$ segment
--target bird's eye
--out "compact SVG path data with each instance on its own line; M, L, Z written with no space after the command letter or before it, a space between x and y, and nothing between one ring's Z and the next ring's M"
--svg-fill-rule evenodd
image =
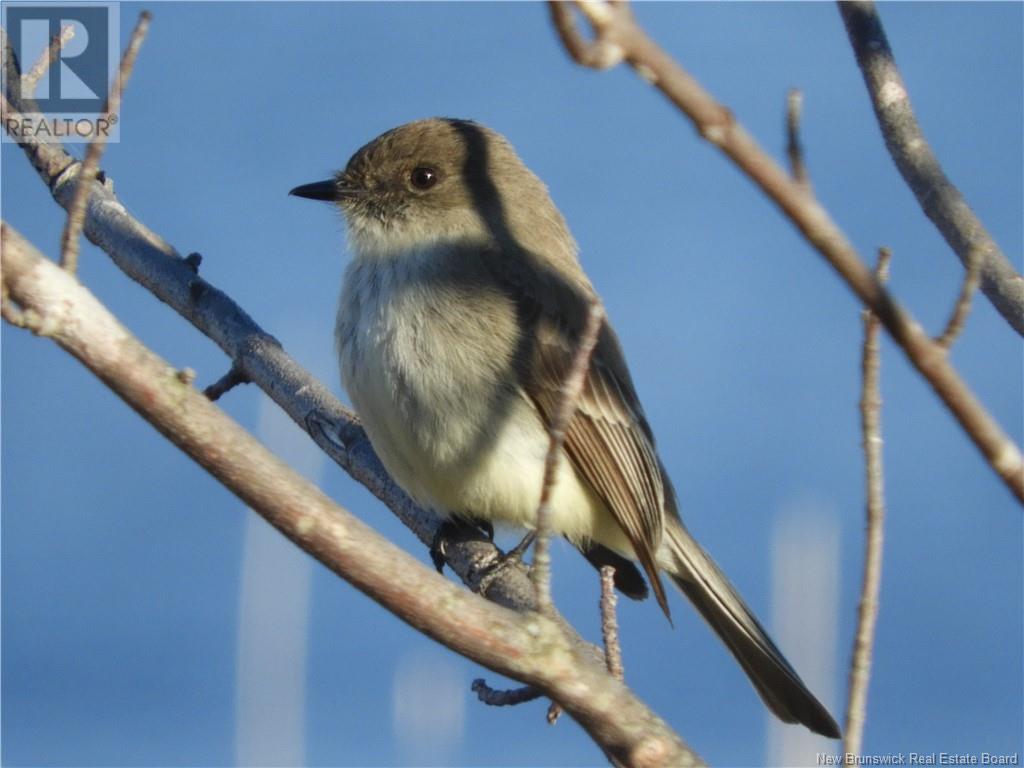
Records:
M425 166L418 166L410 173L410 182L416 188L422 190L427 190L434 186L438 180L438 174L433 168Z

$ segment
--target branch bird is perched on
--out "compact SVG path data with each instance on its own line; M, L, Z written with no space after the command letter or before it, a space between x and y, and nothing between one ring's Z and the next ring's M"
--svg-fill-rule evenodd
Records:
M548 430L595 292L577 260L577 247L543 183L522 163L506 139L476 122L433 118L394 128L363 147L333 179L294 188L292 195L335 202L345 216L354 259L345 273L336 331L342 379L377 454L393 477L416 501L445 515L533 528L549 441ZM552 526L596 564L616 564L616 586L631 596L642 597L647 589L632 560L639 561L664 612L669 612L659 572L664 572L685 593L739 661L768 707L785 722L799 722L828 737L839 737L838 725L802 682L719 569L689 534L679 518L674 491L662 465L614 330L603 323L576 411L567 431L563 459L552 493Z

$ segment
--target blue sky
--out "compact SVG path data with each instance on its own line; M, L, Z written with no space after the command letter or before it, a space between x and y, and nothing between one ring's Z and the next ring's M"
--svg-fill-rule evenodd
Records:
M858 421L860 319L858 304L786 221L655 92L623 67L603 74L577 68L562 51L541 4L160 3L125 100L120 140L102 161L127 208L182 252L201 251L204 277L231 295L294 356L339 392L331 339L339 279L347 259L339 216L325 206L286 197L291 186L324 178L365 142L393 125L435 114L477 119L507 135L562 209L619 333L689 527L734 581L801 673L841 722L861 568L863 487ZM602 757L573 722L547 727L540 704L497 710L477 705L468 685L482 670L426 640L301 554L297 554L52 343L4 326L2 333L2 760L7 765L217 765L288 761L319 765L596 765ZM882 368L888 520L878 645L865 740L865 752L1022 752L1022 511L897 350L885 341ZM804 89L806 158L816 192L863 255L891 246L893 290L928 329L940 330L958 289L962 269L902 183L883 147L837 11L831 3L744 4L664 3L637 6L639 21L782 160L785 91ZM1022 4L902 3L880 8L922 126L953 180L1020 270L1022 247ZM812 759L828 742L797 743L799 728L776 728L736 664L680 596L673 595L674 630L652 603L620 604L627 681L710 761L723 766ZM104 253L83 247L81 279L148 345L206 385L228 369L220 350L112 266ZM356 514L428 562L426 552L365 492L310 446L251 386L228 394L222 407ZM1021 341L982 299L951 358L1005 429L1022 441ZM16 146L2 145L3 218L54 256L63 219ZM555 600L582 632L597 638L596 577L568 547L555 547ZM141 5L120 5L123 43Z

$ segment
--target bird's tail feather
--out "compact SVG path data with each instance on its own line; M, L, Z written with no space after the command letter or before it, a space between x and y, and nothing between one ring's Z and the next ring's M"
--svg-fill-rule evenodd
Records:
M771 711L785 722L800 722L813 731L831 738L840 738L839 727L826 709L807 688L770 638L723 573L675 518L669 518L663 546L667 545L672 563L661 563L673 581L690 600L727 646L745 671L759 694Z

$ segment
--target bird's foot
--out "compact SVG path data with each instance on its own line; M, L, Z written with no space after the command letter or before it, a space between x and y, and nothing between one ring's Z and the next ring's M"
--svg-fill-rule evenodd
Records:
M487 521L469 521L458 518L451 518L444 521L438 529L429 549L432 561L438 573L442 573L446 560L445 548L448 541L471 537L476 538L481 531L488 540L493 542L494 530L492 524Z
M503 571L510 567L517 567L522 564L524 555L536 538L536 533L531 531L512 549L500 556L487 570L480 578L478 592L485 595L489 586Z

